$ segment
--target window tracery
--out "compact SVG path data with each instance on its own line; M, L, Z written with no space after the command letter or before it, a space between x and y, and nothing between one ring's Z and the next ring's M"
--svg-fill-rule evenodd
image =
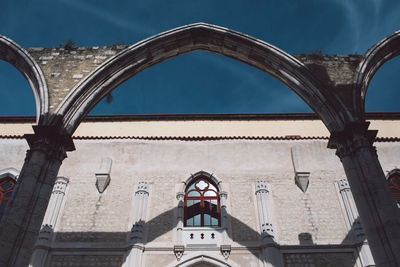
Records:
M391 172L389 175L388 179L387 179L390 191L391 191L392 196L396 203L398 208L400 208L400 171L396 170L398 171Z
M4 212L4 211L9 203L10 198L11 200L11 195L15 185L15 181L13 178L9 177L6 177L0 180L0 218Z
M204 177L200 177L192 182L186 187L185 194L184 221L184 226L189 227L220 227L221 223L220 200L217 186L213 184L210 180Z

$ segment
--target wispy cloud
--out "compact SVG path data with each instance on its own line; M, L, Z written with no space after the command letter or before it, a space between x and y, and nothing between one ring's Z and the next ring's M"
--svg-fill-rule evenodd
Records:
M336 4L340 6L343 10L351 30L352 42L352 52L364 52L359 50L365 49L365 41L369 39L369 37L375 34L380 31L379 27L380 19L380 11L382 7L382 0L349 1L347 0L333 0ZM372 16L359 7L362 5L370 6L373 11Z
M118 15L114 14L108 10L100 8L99 6L91 5L87 3L81 1L69 0L61 0L61 3L74 8L81 11L85 12L100 18L107 22L120 28L126 30L130 31L132 33L138 33L142 34L151 35L158 32L154 29L137 22L130 20L125 19Z

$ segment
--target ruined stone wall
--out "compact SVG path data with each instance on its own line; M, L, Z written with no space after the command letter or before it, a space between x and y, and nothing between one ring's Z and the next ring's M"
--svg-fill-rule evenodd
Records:
M120 52L128 46L124 45L112 45L110 46L77 47L35 48L27 48L28 51L38 63L42 69L48 85L49 94L50 112L54 111L55 109L76 84L108 59ZM361 55L342 55L303 54L295 56L301 61L305 63L330 89L338 91L346 99L351 97L349 84L353 83L354 74L356 67L361 59Z
M113 46L73 47L67 49L63 47L51 48L30 48L28 51L39 65L43 72L48 86L49 94L50 111L52 112L61 102L76 84L91 72L108 59L125 48L125 45L115 45Z

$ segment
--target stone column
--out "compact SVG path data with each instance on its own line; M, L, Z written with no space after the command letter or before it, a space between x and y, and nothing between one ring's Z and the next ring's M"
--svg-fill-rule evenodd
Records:
M184 201L185 193L183 192L178 192L176 195L176 197L178 201L177 220L177 245L183 245L183 237L184 217Z
M144 232L145 222L147 211L148 196L149 196L148 186L147 182L139 182L136 188L134 200L133 215L133 225L130 232L129 236L129 240L130 250L127 254L123 267L138 267L142 266L142 259L144 247Z
M359 214L354 201L353 196L350 190L350 187L346 179L342 179L337 183L340 194L345 208L346 216L348 224L348 231L352 230L354 235L355 240L354 241L361 245L356 249L358 249L358 253L361 266L365 267L368 266L375 266L372 256L362 225L360 221Z
M66 151L70 151L74 150L74 146L71 137L62 130L62 127L50 126L34 126L34 130L35 134L25 135L30 148L27 152L26 158L20 174L16 188L13 194L12 199L0 222L0 266L19 266L24 267L28 266L34 245L37 239L46 210L57 175L62 162L66 157Z
M267 183L264 181L257 181L256 186L256 194L257 206L260 228L261 240L262 248L263 246L262 252L263 256L262 260L265 267L279 267L283 266L282 255L276 245L274 238L274 231L273 226L271 222L271 218L269 206L269 189Z
M396 208L386 183L385 177L382 169L377 157L376 149L372 145L376 135L377 131L368 130L368 123L355 123L346 127L345 131L338 133L333 133L329 142L328 147L337 149L336 153L339 157L344 167L357 208L360 214L360 218L365 231L374 260L377 266L400 266L400 211Z
M38 238L35 245L35 249L32 256L31 260L30 267L41 267L45 265L46 258L49 250L51 246L51 243L56 224L58 220L64 199L65 193L69 179L64 177L58 177L55 183L45 216L42 225Z
M183 192L179 192L175 195L178 201L177 216L177 226L176 239L176 243L174 246L174 253L178 261L180 260L183 255L185 247L184 246L183 241L183 237L184 217L184 203L185 193Z
M223 235L222 242L225 246L227 244L229 240L228 235L228 229L227 225L228 221L227 204L227 192L223 191L221 191L220 193L219 191L220 203L221 221L221 227L223 230Z

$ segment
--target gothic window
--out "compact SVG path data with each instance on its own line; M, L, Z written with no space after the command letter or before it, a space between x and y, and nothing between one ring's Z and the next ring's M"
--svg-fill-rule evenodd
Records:
M8 204L11 197L12 192L15 184L15 180L10 177L7 177L0 179L0 217L1 217Z
M389 187L391 191L393 198L397 204L398 208L400 208L400 172L398 172L396 171L389 175L388 181Z
M217 227L221 226L220 203L217 186L213 184L210 180L204 177L200 177L192 182L186 187L185 196L184 222L184 226L189 227Z

